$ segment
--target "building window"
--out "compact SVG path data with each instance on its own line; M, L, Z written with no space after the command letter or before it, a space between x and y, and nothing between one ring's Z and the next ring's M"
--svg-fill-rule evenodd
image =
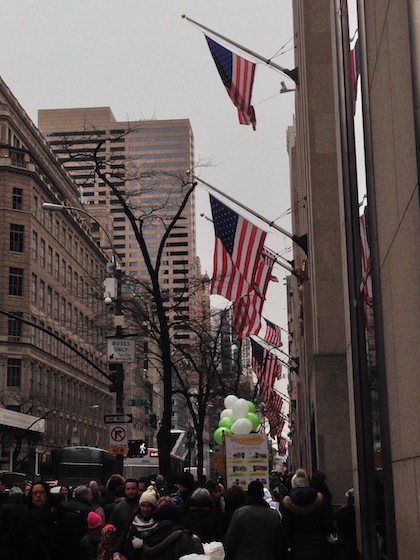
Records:
M62 297L61 300L61 321L63 324L64 326L66 319L66 301L64 297Z
M73 271L71 266L68 266L68 287L70 291L72 289L73 277Z
M53 250L51 246L48 246L47 263L47 270L49 274L52 274L52 266L53 254Z
M34 193L33 200L33 207L32 212L35 217L38 217L38 211L39 205L38 196L35 194Z
M59 296L58 292L54 292L54 307L53 316L55 320L58 320L59 318Z
M37 261L38 241L38 235L34 230L32 233L32 257L34 261Z
M45 304L45 282L42 280L40 280L39 295L39 305L41 309L43 309Z
M22 296L23 294L23 268L9 267L9 295Z
M62 258L61 267L61 282L65 287L66 283L67 265L65 260L63 259Z
M42 268L45 268L45 251L46 247L45 240L41 239L40 242L40 264Z
M37 277L36 275L32 273L31 278L31 302L35 304L36 304L37 300Z
M57 280L59 280L60 266L60 258L58 253L55 253L54 268L54 275Z
M21 378L22 360L15 358L7 358L7 387L15 387L20 388L21 384Z
M19 224L10 224L10 251L19 252L23 252L24 242L24 226Z
M8 335L9 341L18 341L21 339L22 331L22 323L20 319L22 316L22 312L13 312L14 317L8 317Z
M51 316L52 310L52 290L51 286L48 286L47 291L47 315Z
M23 189L18 188L14 187L13 189L12 200L12 205L13 209L20 210L22 209L23 195Z

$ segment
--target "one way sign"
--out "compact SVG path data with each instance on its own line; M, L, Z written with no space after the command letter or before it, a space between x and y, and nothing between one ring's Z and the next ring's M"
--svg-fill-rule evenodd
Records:
M119 415L104 415L104 423L107 424L132 423L133 418L132 414L121 414Z

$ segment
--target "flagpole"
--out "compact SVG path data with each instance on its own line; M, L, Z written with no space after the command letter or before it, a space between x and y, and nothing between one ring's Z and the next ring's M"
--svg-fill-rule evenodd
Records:
M295 82L297 86L299 85L298 74L298 69L296 68L290 70L280 66L274 63L269 59L263 57L257 53L227 38L213 30L189 18L183 13L182 18L194 24L200 28L210 33L245 52L249 54L255 58L263 62L273 68L278 70L289 77Z
M221 191L207 182L192 174L193 179L201 183L210 189L224 197L245 210L259 219L271 227L272 227L284 235L290 238L294 242L308 255L307 242L307 235L299 236L292 234L253 210L226 194Z

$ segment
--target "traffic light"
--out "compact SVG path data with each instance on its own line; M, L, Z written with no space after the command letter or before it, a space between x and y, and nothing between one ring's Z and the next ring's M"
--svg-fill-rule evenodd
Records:
M213 453L213 443L209 443L209 453Z
M148 448L147 444L145 440L129 440L128 445L128 457L131 458L140 458L146 456L148 453Z
M122 394L123 389L124 373L123 369L120 364L109 364L109 372L108 376L111 382L109 386L109 391L112 393L118 393Z

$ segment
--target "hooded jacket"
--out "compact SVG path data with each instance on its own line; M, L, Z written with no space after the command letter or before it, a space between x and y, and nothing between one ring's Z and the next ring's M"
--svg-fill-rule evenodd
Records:
M322 494L310 487L299 487L291 491L289 496L287 496L283 499L282 508L283 520L291 549L293 560L324 560L327 555L327 536L334 531L333 521Z

